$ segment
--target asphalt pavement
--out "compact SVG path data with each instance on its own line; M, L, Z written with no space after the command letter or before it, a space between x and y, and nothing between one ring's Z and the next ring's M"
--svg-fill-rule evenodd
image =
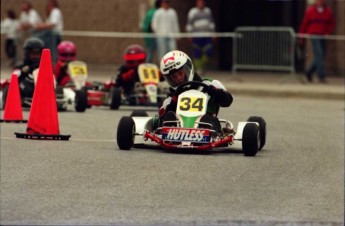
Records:
M319 83L316 74L312 83L307 82L303 74L295 74L276 72L240 71L236 73L232 73L231 71L208 71L202 76L220 80L234 96L239 95L263 96L290 97L321 99L344 99L345 95L345 84L344 75L334 75L326 77L327 83ZM102 82L108 80L113 77L116 71L117 67L116 65L90 65L89 63L88 68L89 80ZM11 72L11 68L4 64L1 64L1 79L10 78Z

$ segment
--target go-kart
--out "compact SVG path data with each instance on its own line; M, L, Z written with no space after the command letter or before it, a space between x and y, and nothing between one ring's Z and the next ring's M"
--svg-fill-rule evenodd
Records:
M86 69L83 62L71 62L69 65L69 69L72 73L73 86L62 87L57 85L54 79L55 94L57 105L57 111L66 111L69 105L73 105L77 112L84 112L87 107L87 100L86 91L81 87L85 86L86 78L87 78ZM4 109L8 92L8 89L10 84L10 80L1 80L1 90L0 95L2 99L2 109ZM24 92L20 91L22 106L25 108L30 108L32 103L33 93L30 95L25 95ZM35 69L32 74L34 82L32 88L33 90L37 81L38 73L38 69Z
M155 64L145 63L138 66L139 82L136 82L133 91L128 95L126 95L121 87L117 87L114 81L109 81L102 85L94 86L94 88L87 90L88 100L88 105L93 106L109 106L111 110L116 110L122 105L127 105L156 106L161 107L162 101L167 97L168 86L164 86L160 81L159 76L159 72L158 68Z
M242 150L245 156L254 156L264 147L266 140L266 122L262 117L254 116L243 122L238 122L237 131L230 121L216 118L207 114L206 115L209 96L206 91L209 86L201 82L194 82L187 82L178 87L176 91L178 96L176 112L168 112L163 122L159 122L157 114L153 117L149 117L147 113L143 111L133 111L130 116L124 116L120 119L117 130L117 141L118 147L122 150L129 150L134 146L155 143L166 149L190 149L211 151L219 147L224 148L232 146L236 142L240 142Z

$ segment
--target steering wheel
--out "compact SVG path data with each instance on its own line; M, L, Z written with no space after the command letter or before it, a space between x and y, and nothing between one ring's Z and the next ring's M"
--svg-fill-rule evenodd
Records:
M184 92L188 90L196 90L201 87L203 88L199 92L208 93L210 89L209 85L206 84L202 82L196 81L188 81L178 86L174 94L177 95L179 95Z

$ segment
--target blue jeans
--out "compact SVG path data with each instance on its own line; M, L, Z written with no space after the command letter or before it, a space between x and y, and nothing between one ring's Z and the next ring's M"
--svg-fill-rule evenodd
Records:
M326 45L325 41L327 40L320 38L314 38L310 41L312 41L312 46L313 50L314 58L311 64L308 66L306 74L310 76L316 71L317 71L320 81L321 81L325 79L324 66L324 58L326 49Z
M159 58L159 62L162 59L165 54L173 50L176 50L177 45L176 42L175 38L161 37L156 39L157 41L157 45Z

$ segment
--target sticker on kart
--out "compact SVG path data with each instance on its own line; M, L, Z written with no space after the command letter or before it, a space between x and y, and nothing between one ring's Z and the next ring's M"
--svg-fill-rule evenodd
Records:
M158 67L154 64L147 63L143 64L140 64L138 68L138 73L141 83L146 84L150 83L153 84L158 84L160 80L159 77L159 72Z
M183 142L206 143L210 143L210 134L209 130L200 129L182 128L169 128L163 127L162 130L162 141Z
M206 113L207 105L207 98L206 94L200 93L199 91L195 90L189 90L179 95L177 105L177 114L189 117L198 116L202 115Z
M69 63L68 66L69 73L76 86L77 90L86 85L85 84L87 79L88 74L87 70L87 66L85 62L79 61L73 61Z

